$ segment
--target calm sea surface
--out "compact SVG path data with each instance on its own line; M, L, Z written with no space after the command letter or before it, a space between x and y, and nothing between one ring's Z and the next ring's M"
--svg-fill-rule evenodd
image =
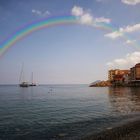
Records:
M69 140L82 138L88 135L93 134L128 121L138 118L140 114L140 88L110 88L106 87L100 88L89 88L88 85L49 85L47 86L40 86L25 88L21 88L17 86L0 86L0 139L3 140L29 140L27 139L40 140L44 139L48 140L63 139Z

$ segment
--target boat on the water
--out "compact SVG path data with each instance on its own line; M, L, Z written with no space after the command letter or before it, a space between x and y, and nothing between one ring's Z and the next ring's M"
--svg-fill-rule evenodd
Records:
M29 83L28 82L24 80L24 70L23 70L24 68L24 64L22 64L22 67L20 75L19 82L20 83L19 86L22 87L29 87Z
M32 83L30 84L28 85L30 86L36 86L36 83Z
M31 84L28 85L30 86L36 86L36 84L33 79L33 71L32 73L31 80Z
M28 82L22 82L22 83L18 85L21 87L29 87L29 86Z

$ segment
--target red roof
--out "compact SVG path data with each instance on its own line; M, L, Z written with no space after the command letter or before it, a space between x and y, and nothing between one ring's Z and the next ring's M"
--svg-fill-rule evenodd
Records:
M135 66L135 67L140 66L140 63L137 63Z

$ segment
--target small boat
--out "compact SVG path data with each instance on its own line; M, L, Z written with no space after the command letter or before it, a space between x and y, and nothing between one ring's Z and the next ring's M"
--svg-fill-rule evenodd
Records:
M31 83L31 84L28 85L30 86L36 86L36 84L35 83Z
M22 83L18 85L21 87L28 87L29 86L28 82L22 82Z

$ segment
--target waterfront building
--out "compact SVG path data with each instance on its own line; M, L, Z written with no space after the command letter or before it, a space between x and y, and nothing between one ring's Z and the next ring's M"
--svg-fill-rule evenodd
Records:
M126 74L124 76L124 81L127 85L129 83L131 79L130 78L130 73Z
M117 73L119 70L120 69L117 69L113 70L109 70L108 73L108 79L109 81L113 81L114 77Z
M130 72L130 70L124 70L116 69L114 70L109 70L108 75L108 80L111 82L115 82L115 81L119 82L123 82L125 80L126 74L127 76Z
M137 64L133 67L130 69L130 80L133 81L140 81L140 63Z
M138 63L133 67L129 69L131 70L118 70L120 69L110 70L108 72L108 79L113 86L140 86L140 63Z

